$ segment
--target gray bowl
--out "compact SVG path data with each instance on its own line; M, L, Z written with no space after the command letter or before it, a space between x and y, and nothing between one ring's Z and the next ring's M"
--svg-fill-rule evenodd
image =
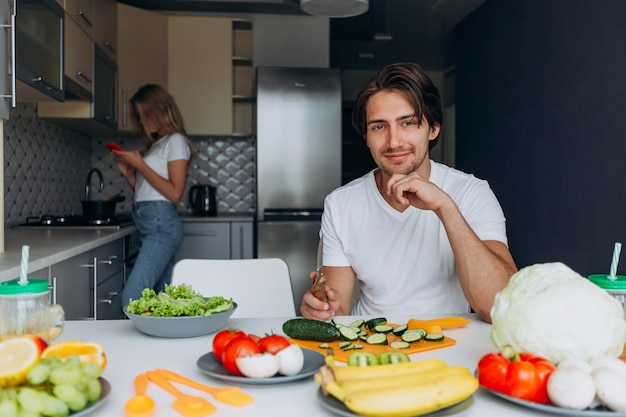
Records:
M213 314L209 316L160 317L132 314L124 310L125 314L139 330L148 335L167 338L183 338L194 337L213 333L222 328L237 308L237 304L233 302L234 306L231 310Z

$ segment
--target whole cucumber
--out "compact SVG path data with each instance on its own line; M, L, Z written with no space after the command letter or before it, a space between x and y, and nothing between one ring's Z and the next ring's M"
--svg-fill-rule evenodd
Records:
M310 340L324 342L328 342L336 340L339 338L339 331L334 325L320 321L301 318L294 319L291 319L283 323L282 330L288 336L295 339L306 340Z

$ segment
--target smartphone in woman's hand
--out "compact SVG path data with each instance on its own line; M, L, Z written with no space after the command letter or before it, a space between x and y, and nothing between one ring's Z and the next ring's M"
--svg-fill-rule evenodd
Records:
M120 146L114 142L107 142L109 143L105 143L105 147L110 151L124 151L124 149Z

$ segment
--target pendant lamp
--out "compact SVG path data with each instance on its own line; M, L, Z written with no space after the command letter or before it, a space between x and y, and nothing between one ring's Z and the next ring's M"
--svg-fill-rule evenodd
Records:
M359 15L366 12L368 9L368 4L369 0L301 0L300 5L302 10L308 14L313 15L333 18L348 17Z

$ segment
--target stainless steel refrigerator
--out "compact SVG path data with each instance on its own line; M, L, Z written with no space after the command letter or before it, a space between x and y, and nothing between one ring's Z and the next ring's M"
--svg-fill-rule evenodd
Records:
M308 274L316 268L316 256L324 197L341 184L341 85L340 70L323 68L258 67L256 71L257 131L257 252L258 258L275 257L284 259L289 266L296 309L299 315L302 294L312 285Z

